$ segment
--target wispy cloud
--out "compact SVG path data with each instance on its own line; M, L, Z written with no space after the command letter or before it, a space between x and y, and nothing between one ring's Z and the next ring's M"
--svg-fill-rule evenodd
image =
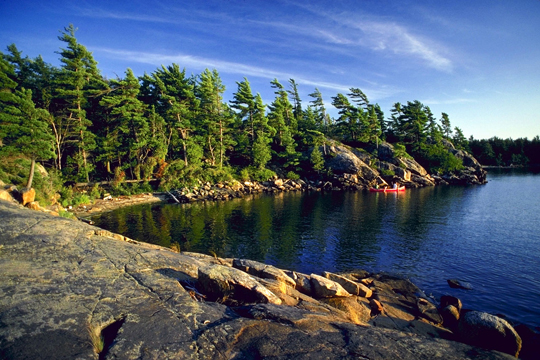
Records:
M450 72L453 68L452 60L444 55L445 51L443 46L425 36L417 35L406 26L394 21L381 20L366 14L359 15L351 13L345 13L336 14L328 10L321 11L312 6L301 4L296 5L324 19L326 23L318 21L316 26L312 25L301 31L305 34L309 34L329 43L341 45L355 46L381 52L420 59L430 67L445 72Z
M451 71L453 67L452 61L444 56L437 49L437 45L430 41L420 36L412 34L406 27L395 23L366 21L358 21L354 26L364 32L367 36L361 39L361 42L377 51L389 51L394 53L418 57L426 61L429 66L442 71Z
M138 14L126 12L120 12L108 11L100 8L94 7L77 7L78 13L82 16L96 18L104 18L122 20L130 20L143 22L164 23L178 23L178 20L168 18L164 17L145 14Z
M122 50L106 48L93 48L94 53L132 63L134 62L150 64L158 67L164 65L176 63L182 66L202 71L206 68L215 69L222 73L237 74L243 77L254 77L266 79L272 79L276 78L282 81L292 79L303 86L310 86L334 91L344 93L348 93L350 88L356 86L349 84L342 84L315 79L296 74L239 63L201 57L197 56L182 54L165 54ZM363 88L364 92L369 95L371 101L375 101L388 97L398 92L395 88L389 86L382 85L369 88Z
M202 70L206 68L214 68L223 73L238 74L248 77L250 76L271 79L277 78L282 79L294 78L299 83L341 91L348 91L350 86L328 82L324 82L303 78L290 73L284 72L238 63L183 54L176 54L172 55L146 52L141 52L121 50L105 48L93 48L95 53L100 53L107 56L132 62L144 63L159 66L166 64L177 63L183 66Z

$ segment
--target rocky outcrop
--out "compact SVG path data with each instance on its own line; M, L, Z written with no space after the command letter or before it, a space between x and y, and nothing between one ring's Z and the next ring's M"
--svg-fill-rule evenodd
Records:
M199 254L179 253L153 245L140 243L80 222L29 210L0 200L0 341L0 358L5 359L203 359L323 359L465 359L469 358L510 359L509 355L444 339L447 330L422 317L417 306L417 288L409 281L384 275L373 275L363 272L342 275L352 281L359 281L372 290L372 296L368 299L355 295L316 298L312 280L319 275L286 275L295 282L281 279L282 274L256 264L238 261L249 273L233 267L234 259L222 259ZM379 302L382 314L374 314L369 301ZM304 285L308 278L312 289ZM228 295L233 302L221 295Z
M399 183L408 187L416 187L433 186L437 183L420 164L411 158L399 156L394 149L393 145L383 142L373 149L371 154L363 150L351 149L351 152L366 163L374 164L377 183L381 186L397 180Z
M449 151L456 157L462 161L465 169L460 171L459 175L455 175L456 180L451 176L447 175L442 177L447 181L452 184L482 184L486 183L487 172L481 165L473 156L466 152L462 150L450 149Z
M379 177L379 173L370 167L363 161L352 151L348 147L341 145L333 145L328 147L330 159L326 161L325 167L332 169L333 173L338 175L349 174L356 176L356 183L361 185L368 186L373 183Z

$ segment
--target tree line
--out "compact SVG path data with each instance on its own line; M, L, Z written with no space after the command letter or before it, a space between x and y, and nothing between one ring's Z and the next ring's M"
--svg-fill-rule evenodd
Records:
M31 186L35 163L39 161L56 170L63 181L86 182L110 179L140 179L161 178L165 187L178 187L199 180L216 182L236 178L262 180L269 179L277 168L290 178L321 174L324 170L325 145L329 138L357 147L376 149L381 140L395 143L397 149L410 154L431 171L452 171L460 168L461 162L446 150L445 141L452 141L456 147L471 150L483 149L486 161L493 161L487 148L491 145L496 161L499 157L494 143L466 139L459 127L452 129L448 115L444 113L437 120L428 107L417 101L393 104L390 117L386 118L379 105L370 103L366 95L359 88L351 88L349 93L334 96L331 103L339 112L335 119L328 114L321 92L317 89L310 93L307 107L298 94L298 85L293 78L282 84L276 78L270 82L276 98L269 104L264 104L259 93L254 93L247 78L235 83L237 88L228 104L223 98L225 87L217 70L207 69L197 75L188 75L178 64L164 65L137 78L129 67L121 78L107 79L102 76L92 53L76 40L74 25L70 25L63 30L58 38L63 45L57 53L61 63L59 67L46 63L41 56L33 59L26 56L13 44L8 46L6 53L0 53L0 153L3 159L22 157L31 160L30 178L27 185ZM504 152L500 161L507 160ZM530 156L524 149L521 155ZM538 136L531 143L538 144Z

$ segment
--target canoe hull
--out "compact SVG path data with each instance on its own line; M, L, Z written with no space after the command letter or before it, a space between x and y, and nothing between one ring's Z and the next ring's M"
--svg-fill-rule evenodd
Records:
M396 189L380 189L370 188L370 192L380 192L384 193L395 192L400 192L405 191L405 186L403 186Z

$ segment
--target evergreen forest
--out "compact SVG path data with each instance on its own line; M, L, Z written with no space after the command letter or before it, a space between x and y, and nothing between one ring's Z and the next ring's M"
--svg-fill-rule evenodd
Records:
M161 190L193 185L200 181L218 182L236 179L264 181L277 174L286 178L319 177L332 170L324 169L324 146L329 140L372 151L383 141L390 142L404 155L412 156L429 171L441 173L459 170L463 164L447 150L448 140L457 148L471 152L482 164L503 166L540 164L540 139L491 139L487 140L467 139L460 128L452 127L448 114L434 115L429 108L417 100L394 104L386 116L378 104L371 103L360 88L350 88L348 93L334 95L330 104L324 104L322 94L316 87L307 99L301 99L294 79L273 79L269 85L274 91L275 99L266 105L260 95L252 89L247 78L237 81L232 101L224 102L225 85L216 69L207 69L196 75L190 75L178 64L167 64L137 78L129 67L120 78L108 79L102 76L92 53L76 40L76 29L70 24L60 33L59 67L45 62L42 57L29 58L12 43L0 56L0 180L12 184L40 188L44 194L42 200L47 202L47 193L62 192L62 198L69 198L70 184L111 181L118 192L133 193L152 190L149 181L158 178ZM338 116L332 118L327 111L329 105L336 107Z

